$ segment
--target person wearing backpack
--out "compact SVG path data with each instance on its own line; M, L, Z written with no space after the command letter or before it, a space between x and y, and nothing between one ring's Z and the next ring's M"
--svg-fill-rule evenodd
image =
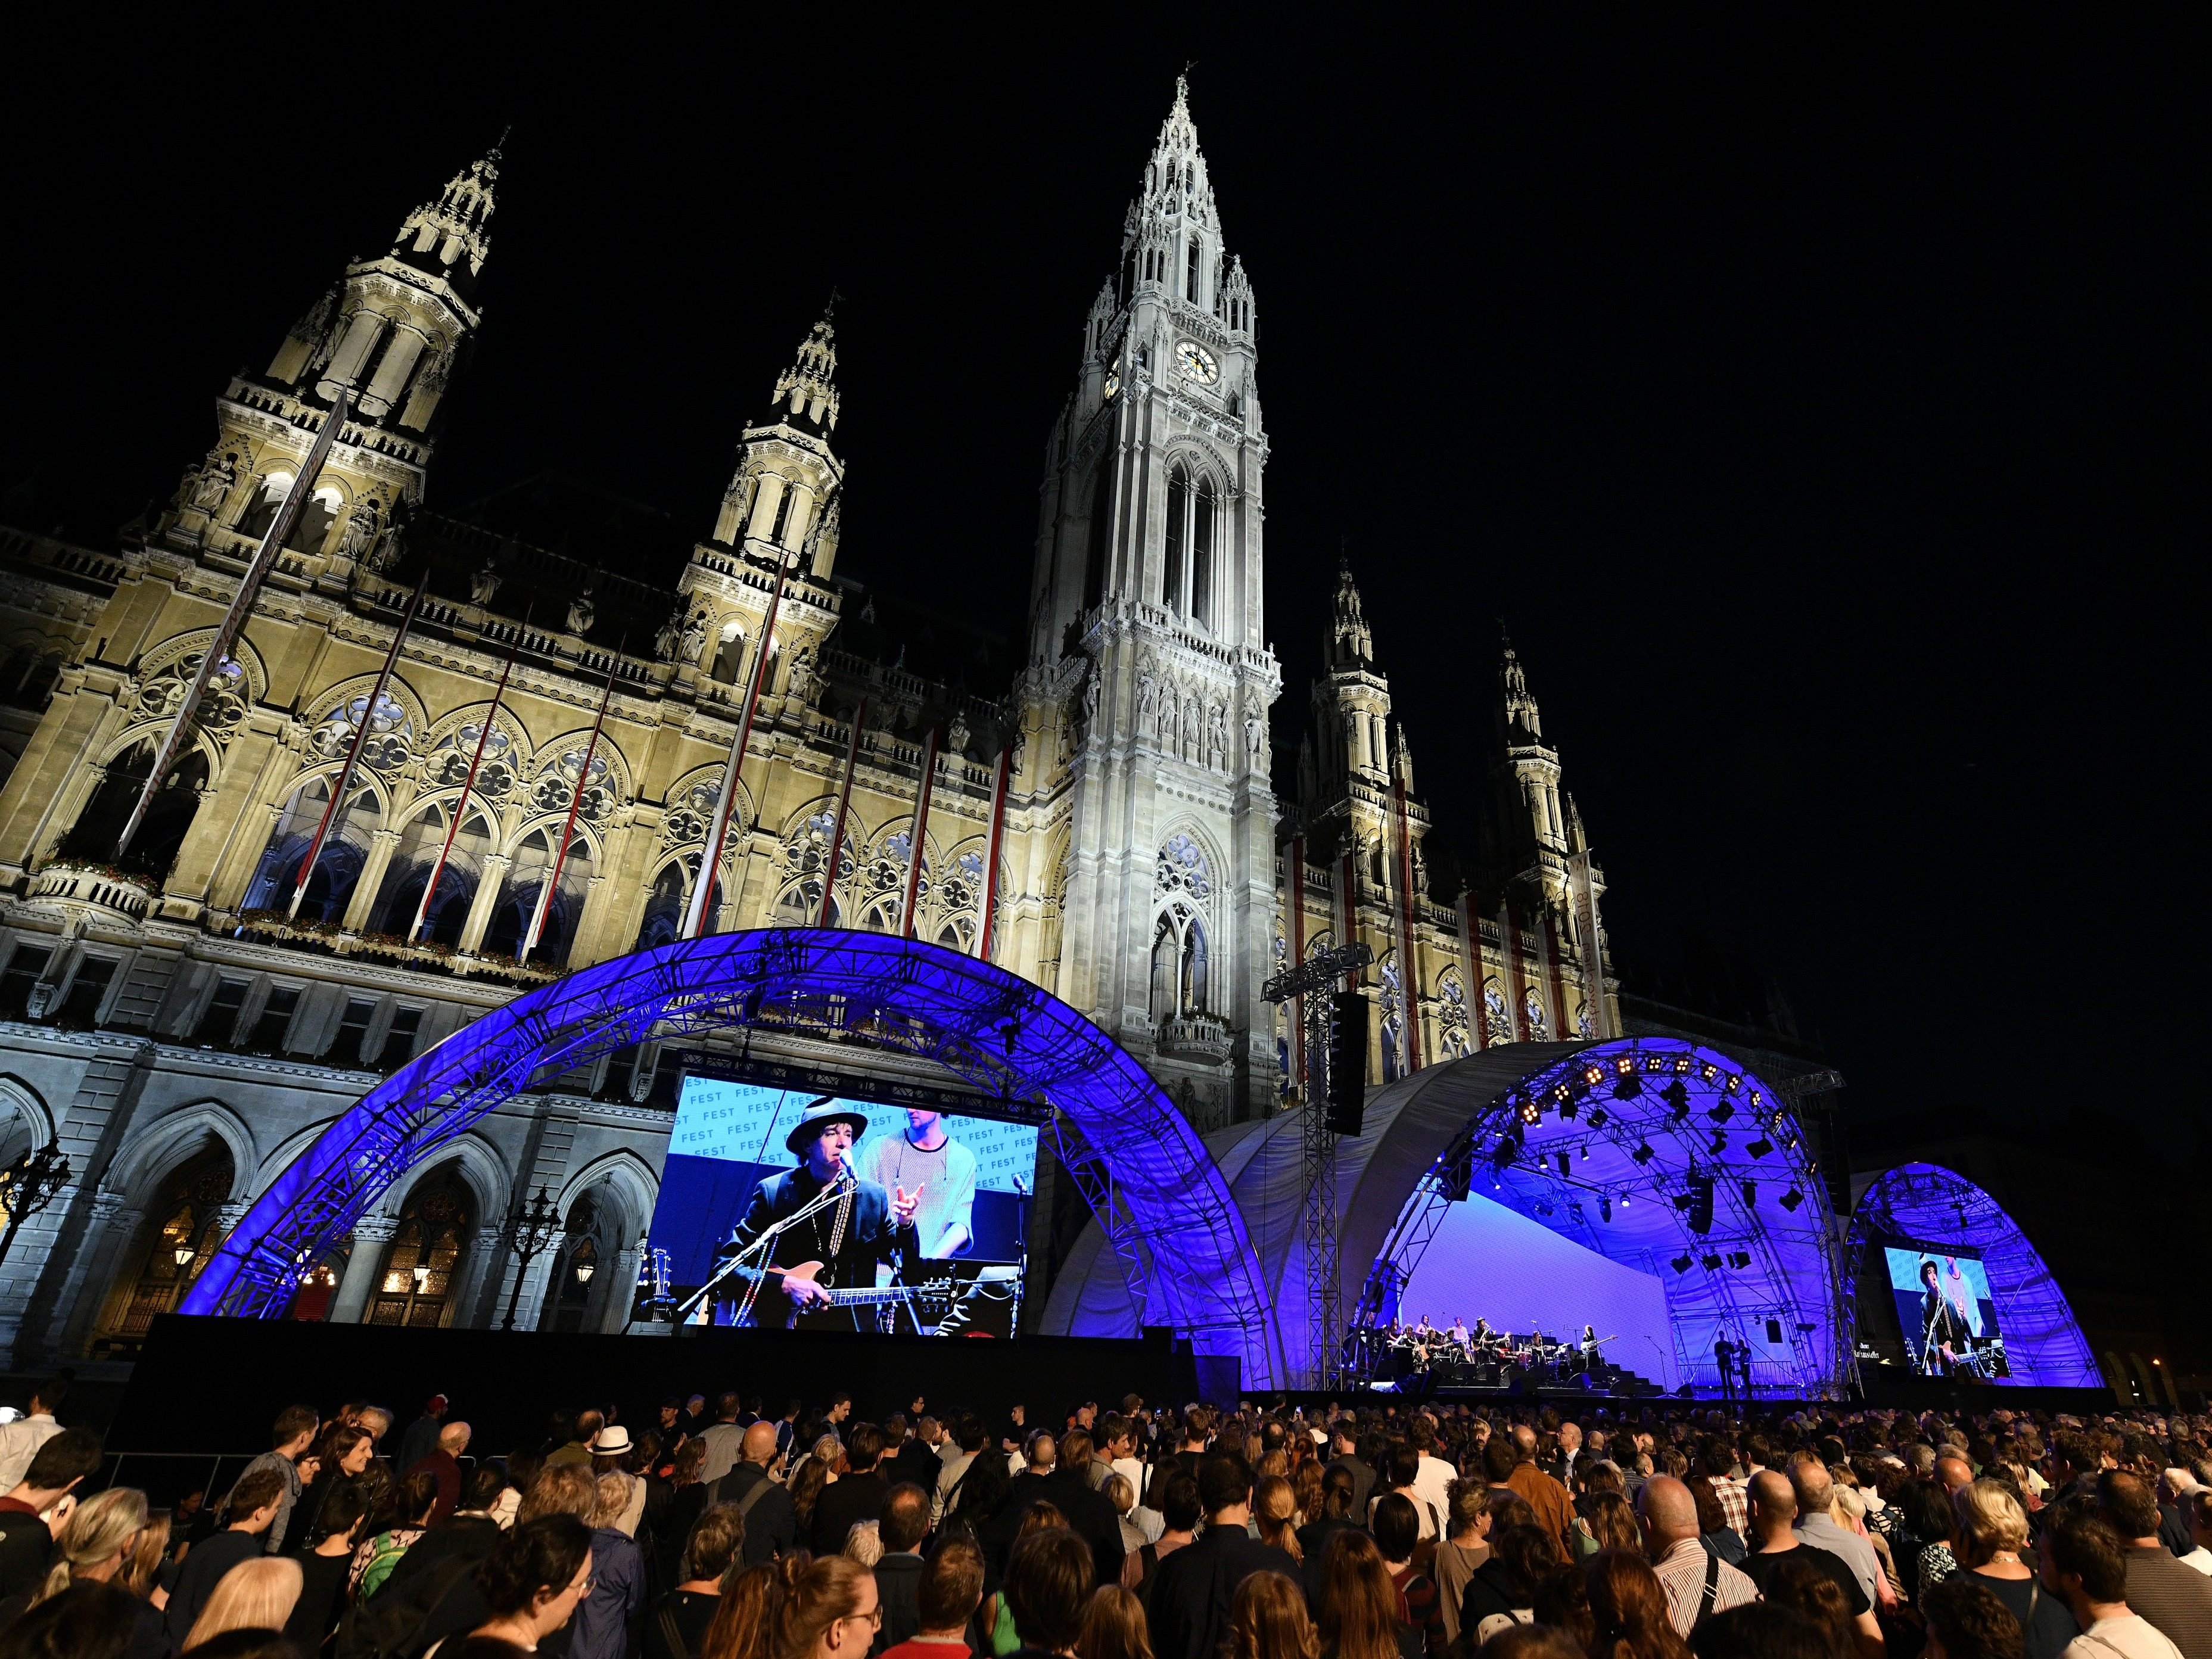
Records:
M777 1455L777 1426L757 1421L744 1431L738 1463L710 1488L708 1504L734 1504L743 1522L742 1562L752 1566L789 1553L797 1545L798 1519L788 1492L769 1472Z

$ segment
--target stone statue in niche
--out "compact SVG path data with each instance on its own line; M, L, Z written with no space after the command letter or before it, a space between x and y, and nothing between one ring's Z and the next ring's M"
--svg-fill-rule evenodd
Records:
M356 561L364 559L375 542L380 525L378 505L374 495L360 500L349 515L341 533L336 551L338 556Z
M596 614L592 589L588 587L570 600L567 611L568 632L580 636L588 634L595 619Z
M236 456L234 453L218 455L211 451L196 477L190 484L190 504L193 508L210 514L219 510L236 483Z
M972 732L962 712L955 711L946 732L946 753L964 757Z
M694 615L684 629L678 647L677 660L696 666L703 651L710 623L708 613L703 609Z
M788 672L787 696L794 702L805 705L811 698L815 686L815 665L812 647L807 644L801 644L795 652Z
M484 563L472 574L471 580L471 596L472 603L480 607L488 607L493 601L502 581L492 560L488 557Z
M1266 722L1257 714L1248 715L1244 722L1248 758L1256 769L1264 762L1267 732Z
M394 568L404 555L408 527L395 517L363 561L364 567L374 572L380 573Z
M1153 720L1158 705L1158 688L1152 673L1147 670L1139 673L1137 685L1137 711L1139 728Z
M1214 765L1225 765L1228 757L1225 713L1222 705L1215 704L1209 712L1207 738L1208 762Z
M656 633L654 640L654 653L657 660L670 661L676 658L686 623L687 614L685 608L679 605L664 622Z
M1082 692L1082 717L1087 727L1095 722L1103 690L1103 672L1094 665L1087 673ZM1140 681L1139 697L1144 696L1143 684Z

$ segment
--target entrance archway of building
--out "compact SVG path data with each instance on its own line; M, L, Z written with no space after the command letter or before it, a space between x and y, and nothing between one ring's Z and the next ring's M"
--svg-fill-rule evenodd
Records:
M406 1170L428 1162L501 1102L599 1056L647 1042L750 1029L841 1042L851 1067L874 1048L907 1070L918 1061L956 1085L1034 1112L1121 1258L1128 1293L1148 1324L1172 1327L1200 1355L1239 1358L1246 1388L1279 1388L1285 1375L1275 1315L1243 1218L1192 1127L1136 1060L1071 1006L1004 969L933 945L852 930L793 928L735 933L674 943L586 968L507 1004L401 1068L342 1116L267 1188L194 1285L182 1312L281 1318L307 1272Z

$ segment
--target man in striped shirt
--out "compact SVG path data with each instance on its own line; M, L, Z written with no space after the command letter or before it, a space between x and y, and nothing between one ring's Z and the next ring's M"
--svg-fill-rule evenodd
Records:
M1701 1618L1759 1600L1759 1591L1748 1576L1711 1554L1699 1542L1696 1502L1686 1486L1671 1477L1656 1475L1645 1483L1636 1503L1646 1543L1646 1553L1667 1595L1671 1621L1678 1634L1686 1638ZM1710 1606L1707 1602L1707 1584L1711 1586Z
M1701 1457L1705 1475L1731 1529L1747 1540L1747 1506L1745 1488L1734 1479L1735 1453L1726 1438L1717 1437L1707 1443Z

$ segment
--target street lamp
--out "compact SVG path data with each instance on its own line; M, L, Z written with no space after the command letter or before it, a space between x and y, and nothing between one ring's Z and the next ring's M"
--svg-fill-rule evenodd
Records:
M563 1232L558 1208L544 1185L526 1206L519 1198L502 1228L504 1242L518 1260L515 1280L501 1328L514 1329L520 1291L531 1261L550 1245Z
M4 1233L0 1233L0 1261L3 1261L23 1222L45 1209L69 1182L71 1175L70 1162L53 1143L27 1151L0 1170L0 1209L5 1209L7 1219Z

